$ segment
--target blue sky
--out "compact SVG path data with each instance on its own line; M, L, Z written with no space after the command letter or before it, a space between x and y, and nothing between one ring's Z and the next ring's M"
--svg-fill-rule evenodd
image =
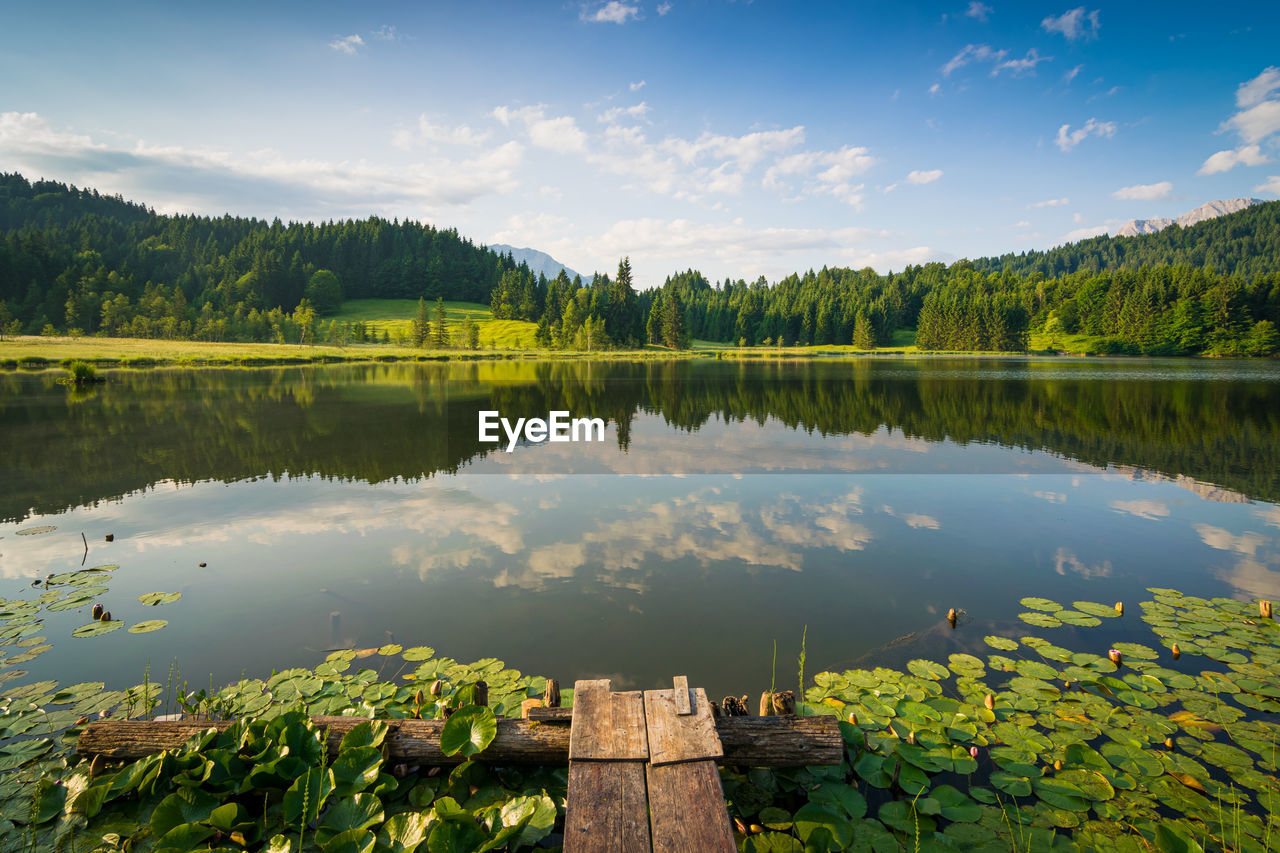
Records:
M11 5L0 33L0 168L121 193L160 210L315 220L380 214L453 227L477 241L538 247L579 271L612 270L628 254L643 287L690 266L713 278L769 276L828 265L899 269L911 263L1040 248L1114 229L1132 217L1175 216L1213 198L1280 197L1280 7L1270 4L1004 4L997 0L918 5L705 0L518 2L117 4L61 3Z

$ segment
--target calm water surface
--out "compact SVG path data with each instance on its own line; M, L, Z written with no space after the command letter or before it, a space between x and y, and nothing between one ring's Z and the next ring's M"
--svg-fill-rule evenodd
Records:
M767 688L775 640L779 683L793 685L802 630L807 626L808 673L979 648L987 632L1032 633L1017 618L1021 596L1139 602L1148 586L1172 586L1201 596L1280 597L1280 363L1211 361L922 359L759 363L515 362L239 370L107 372L108 383L81 393L55 383L56 373L0 373L0 596L33 598L31 580L86 565L120 563L103 602L119 620L169 619L161 632L72 639L88 610L45 614L41 631L54 648L24 665L29 679L98 680L120 689L176 664L194 686L315 664L334 648L423 644L462 661L494 656L525 672L573 679L607 675L622 687L650 687L683 672L718 696ZM556 408L609 421L604 444L525 445L508 454L477 442L477 411L529 418ZM1144 635L1136 617L1108 621L1106 642ZM149 609L136 596L158 590L183 592L177 603ZM953 606L967 614L954 632L942 617ZM16 533L43 524L57 529L35 536ZM1072 627L1051 635L1070 647Z

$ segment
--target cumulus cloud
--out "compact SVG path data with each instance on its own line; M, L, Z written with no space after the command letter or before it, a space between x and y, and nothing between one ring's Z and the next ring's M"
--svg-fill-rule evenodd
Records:
M935 181L942 177L944 170L938 169L925 171L913 170L907 174L906 182L917 185L924 185Z
M1237 148L1220 151L1207 158L1198 171L1197 175L1208 175L1228 171L1237 165L1252 166L1261 165L1271 161L1261 151L1259 145L1249 145Z
M802 182L799 192L803 195L828 195L857 208L861 206L863 184L851 184L852 177L865 173L877 162L865 147L845 146L835 151L806 151L780 158L764 175L763 184L766 188L783 189L789 188L791 179L798 179Z
M358 48L362 47L365 43L362 37L357 34L353 34L330 41L329 46L336 51L349 55L354 55L358 52Z
M1280 195L1280 176L1274 175L1269 177L1267 181L1253 188L1255 192L1262 192Z
M1090 135L1109 138L1115 135L1116 127L1115 122L1100 122L1091 117L1085 124L1072 132L1069 124L1063 124L1058 131L1055 143L1063 152L1068 152L1085 140Z
M1086 11L1085 7L1077 7L1058 16L1050 16L1043 19L1041 25L1046 32L1053 33L1059 33L1071 41L1081 38L1092 38L1096 37L1100 28L1099 19L1099 10Z
M1224 123L1223 129L1236 131L1246 144L1256 143L1280 130L1280 100L1272 100L1259 103L1234 115Z
M1029 208L1040 208L1065 206L1069 204L1069 198L1064 197L1045 200L1028 205Z
M1243 108L1251 107L1264 101L1273 90L1280 89L1280 68L1271 65L1256 77L1239 85L1236 97L1237 106Z
M638 81L629 83L629 89L632 93L638 91L646 85L646 80L642 80L644 79Z
M656 10L659 16L664 16L670 12L673 7L673 4L669 2L663 2L658 5Z
M1159 200L1167 197L1173 188L1171 182L1164 181L1158 183L1146 185L1137 185L1120 188L1112 193L1112 197L1121 200Z
M584 8L581 14L581 19L588 22L596 22L622 24L639 17L639 6L613 0L608 2L592 11Z
M512 141L459 161L440 159L394 168L358 161L295 160L269 148L241 155L217 150L137 143L131 148L109 146L82 135L57 130L36 113L0 112L0 167L26 173L57 174L66 180L146 199L162 210L198 211L215 215L247 207L263 214L322 219L334 215L368 215L370 211L401 210L407 203L425 213L467 204L485 195L509 191L517 185L515 174L523 159L523 146Z
M987 44L979 45L969 44L959 51L954 57L941 67L942 74L946 76L966 65L977 62L1001 62L1008 54L1008 50L994 50Z
M985 23L994 9L979 0L971 0L964 14L968 17L974 18Z
M492 115L502 124L508 127L516 123L522 123L532 145L561 153L585 152L587 136L577 125L575 119L570 116L547 117L544 104L518 108L499 106L492 111Z

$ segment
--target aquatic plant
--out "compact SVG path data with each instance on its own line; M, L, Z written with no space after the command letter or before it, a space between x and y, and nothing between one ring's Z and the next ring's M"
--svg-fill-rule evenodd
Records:
M803 712L839 716L847 750L842 765L794 769L722 768L722 782L743 851L875 850L1269 850L1280 840L1280 724L1280 625L1261 617L1259 604L1154 589L1140 611L1154 638L1149 644L1111 641L1109 625L1122 618L1115 607L1080 600L1068 608L1047 599L1025 598L1022 606L1071 627L1083 616L1081 651L1018 630L1019 621L944 660L914 659L902 671L880 668L817 673L804 694ZM544 691L545 679L523 675L493 658L466 664L436 655L434 648L389 646L332 652L312 669L296 668L193 694L172 670L166 687L149 681L118 692L96 682L61 687L51 680L6 687L0 713L0 849L258 849L270 851L513 850L552 841L563 816L566 768L500 768L483 763L499 716L518 716L521 702ZM122 765L89 764L70 754L80 726L100 713L118 719L171 711L239 721L227 730L202 733L177 750ZM51 578L34 601L0 600L3 681L20 683L25 672L9 668L47 650L39 613L63 602L101 598L112 565ZM468 760L451 770L389 764L380 750L388 718L448 718L441 746ZM321 736L308 715L341 714L370 718L343 739L336 760L326 761Z

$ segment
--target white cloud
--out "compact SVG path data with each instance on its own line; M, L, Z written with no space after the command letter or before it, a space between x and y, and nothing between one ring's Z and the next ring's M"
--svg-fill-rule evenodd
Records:
M1015 76L1030 72L1034 74L1035 67L1039 62L1051 61L1054 57L1040 57L1036 48L1030 48L1023 59L1003 61L997 64L991 72L991 76L996 76L1003 70L1010 70Z
M907 183L918 185L928 184L937 180L943 175L943 170L939 169L926 171L916 170L909 172L906 178Z
M1267 68L1255 78L1239 85L1236 97L1237 107L1248 108L1264 101L1273 89L1280 89L1280 68L1272 66Z
M572 116L546 117L544 105L537 105L513 109L502 106L495 108L491 114L502 124L508 127L518 121L523 123L528 134L530 142L536 146L561 153L585 152L587 136L577 125L575 120Z
M775 164L766 171L762 184L766 188L788 191L791 185L784 179L795 178L802 180L801 195L828 195L857 208L861 207L863 184L852 185L849 179L870 169L877 162L864 147L845 146L837 151L817 151L801 152L778 159Z
M663 2L658 5L656 11L659 16L664 16L670 12L673 7L673 4L669 2Z
M1000 62L1007 56L1008 50L994 50L988 45L980 45L968 44L941 68L943 75L947 76L957 69L974 62Z
M1280 195L1280 176L1274 175L1269 177L1267 181L1253 188L1255 192L1265 192Z
M1064 197L1060 198L1050 199L1029 204L1028 208L1040 208L1065 206L1069 204L1069 198Z
M1013 227L1018 228L1031 228L1032 226L1030 222L1025 220L1022 220L1015 223Z
M1095 118L1091 118L1077 130L1071 131L1068 124L1061 125L1054 143L1064 152L1068 152L1091 135L1110 138L1115 135L1116 127L1115 122L1099 122Z
M1075 553L1060 546L1055 553L1055 571L1060 575L1064 575L1069 570L1087 580L1091 579L1108 577L1112 574L1113 568L1109 560L1099 564L1089 565L1078 558Z
M256 205L260 214L322 218L338 213L365 216L372 211L401 210L406 203L420 208L419 215L434 214L443 208L465 205L480 197L513 189L517 185L515 174L523 159L523 146L512 141L459 162L440 158L394 168L358 161L295 160L268 148L240 155L224 151L136 143L132 148L109 147L85 136L56 131L38 113L0 113L0 167L35 174L57 173L65 180L144 198L161 210L176 201L175 209L219 214Z
M1165 181L1153 184L1124 187L1113 192L1111 197L1121 200L1159 200L1167 197L1173 188L1171 182Z
M394 26L386 25L382 25L372 33L372 37L384 41L399 41L402 37Z
M985 22L990 14L995 10L979 0L971 0L964 14L969 17Z
M934 83L928 88L928 93L935 96L941 93L941 87L939 83Z
M1100 26L1098 18L1099 10L1087 12L1085 7L1078 7L1056 17L1050 16L1043 19L1041 25L1044 30L1050 33L1060 33L1069 40L1073 41L1079 38L1092 38L1097 36Z
M329 47L337 51L348 55L352 55L356 54L359 47L363 46L365 42L361 36L357 34L354 34L339 38L329 43Z
M1063 81L1068 84L1073 81L1083 68L1083 65L1078 65L1067 71L1063 76Z
M488 131L478 132L464 124L452 127L440 124L435 124L423 113L418 119L416 132L405 129L398 130L393 134L392 142L396 147L407 150L419 146L435 143L472 147L480 145L487 141L491 135Z
M610 0L590 14L585 8L580 16L582 20L590 22L599 22L623 24L629 20L637 18L639 14L639 7L616 0Z
M1237 148L1220 151L1207 158L1196 174L1201 175L1208 175L1228 171L1237 165L1252 166L1261 165L1271 161L1261 151L1259 145L1250 145Z
M614 107L607 110L597 116L597 121L607 123L615 123L619 118L626 117L638 119L643 119L650 109L646 103L642 102L639 104L628 107Z
M629 89L632 93L638 91L646 85L646 80L642 80L635 82L631 82L629 85Z
M1235 130L1246 143L1256 143L1280 130L1280 100L1272 100L1259 103L1233 116L1224 123L1223 129Z

